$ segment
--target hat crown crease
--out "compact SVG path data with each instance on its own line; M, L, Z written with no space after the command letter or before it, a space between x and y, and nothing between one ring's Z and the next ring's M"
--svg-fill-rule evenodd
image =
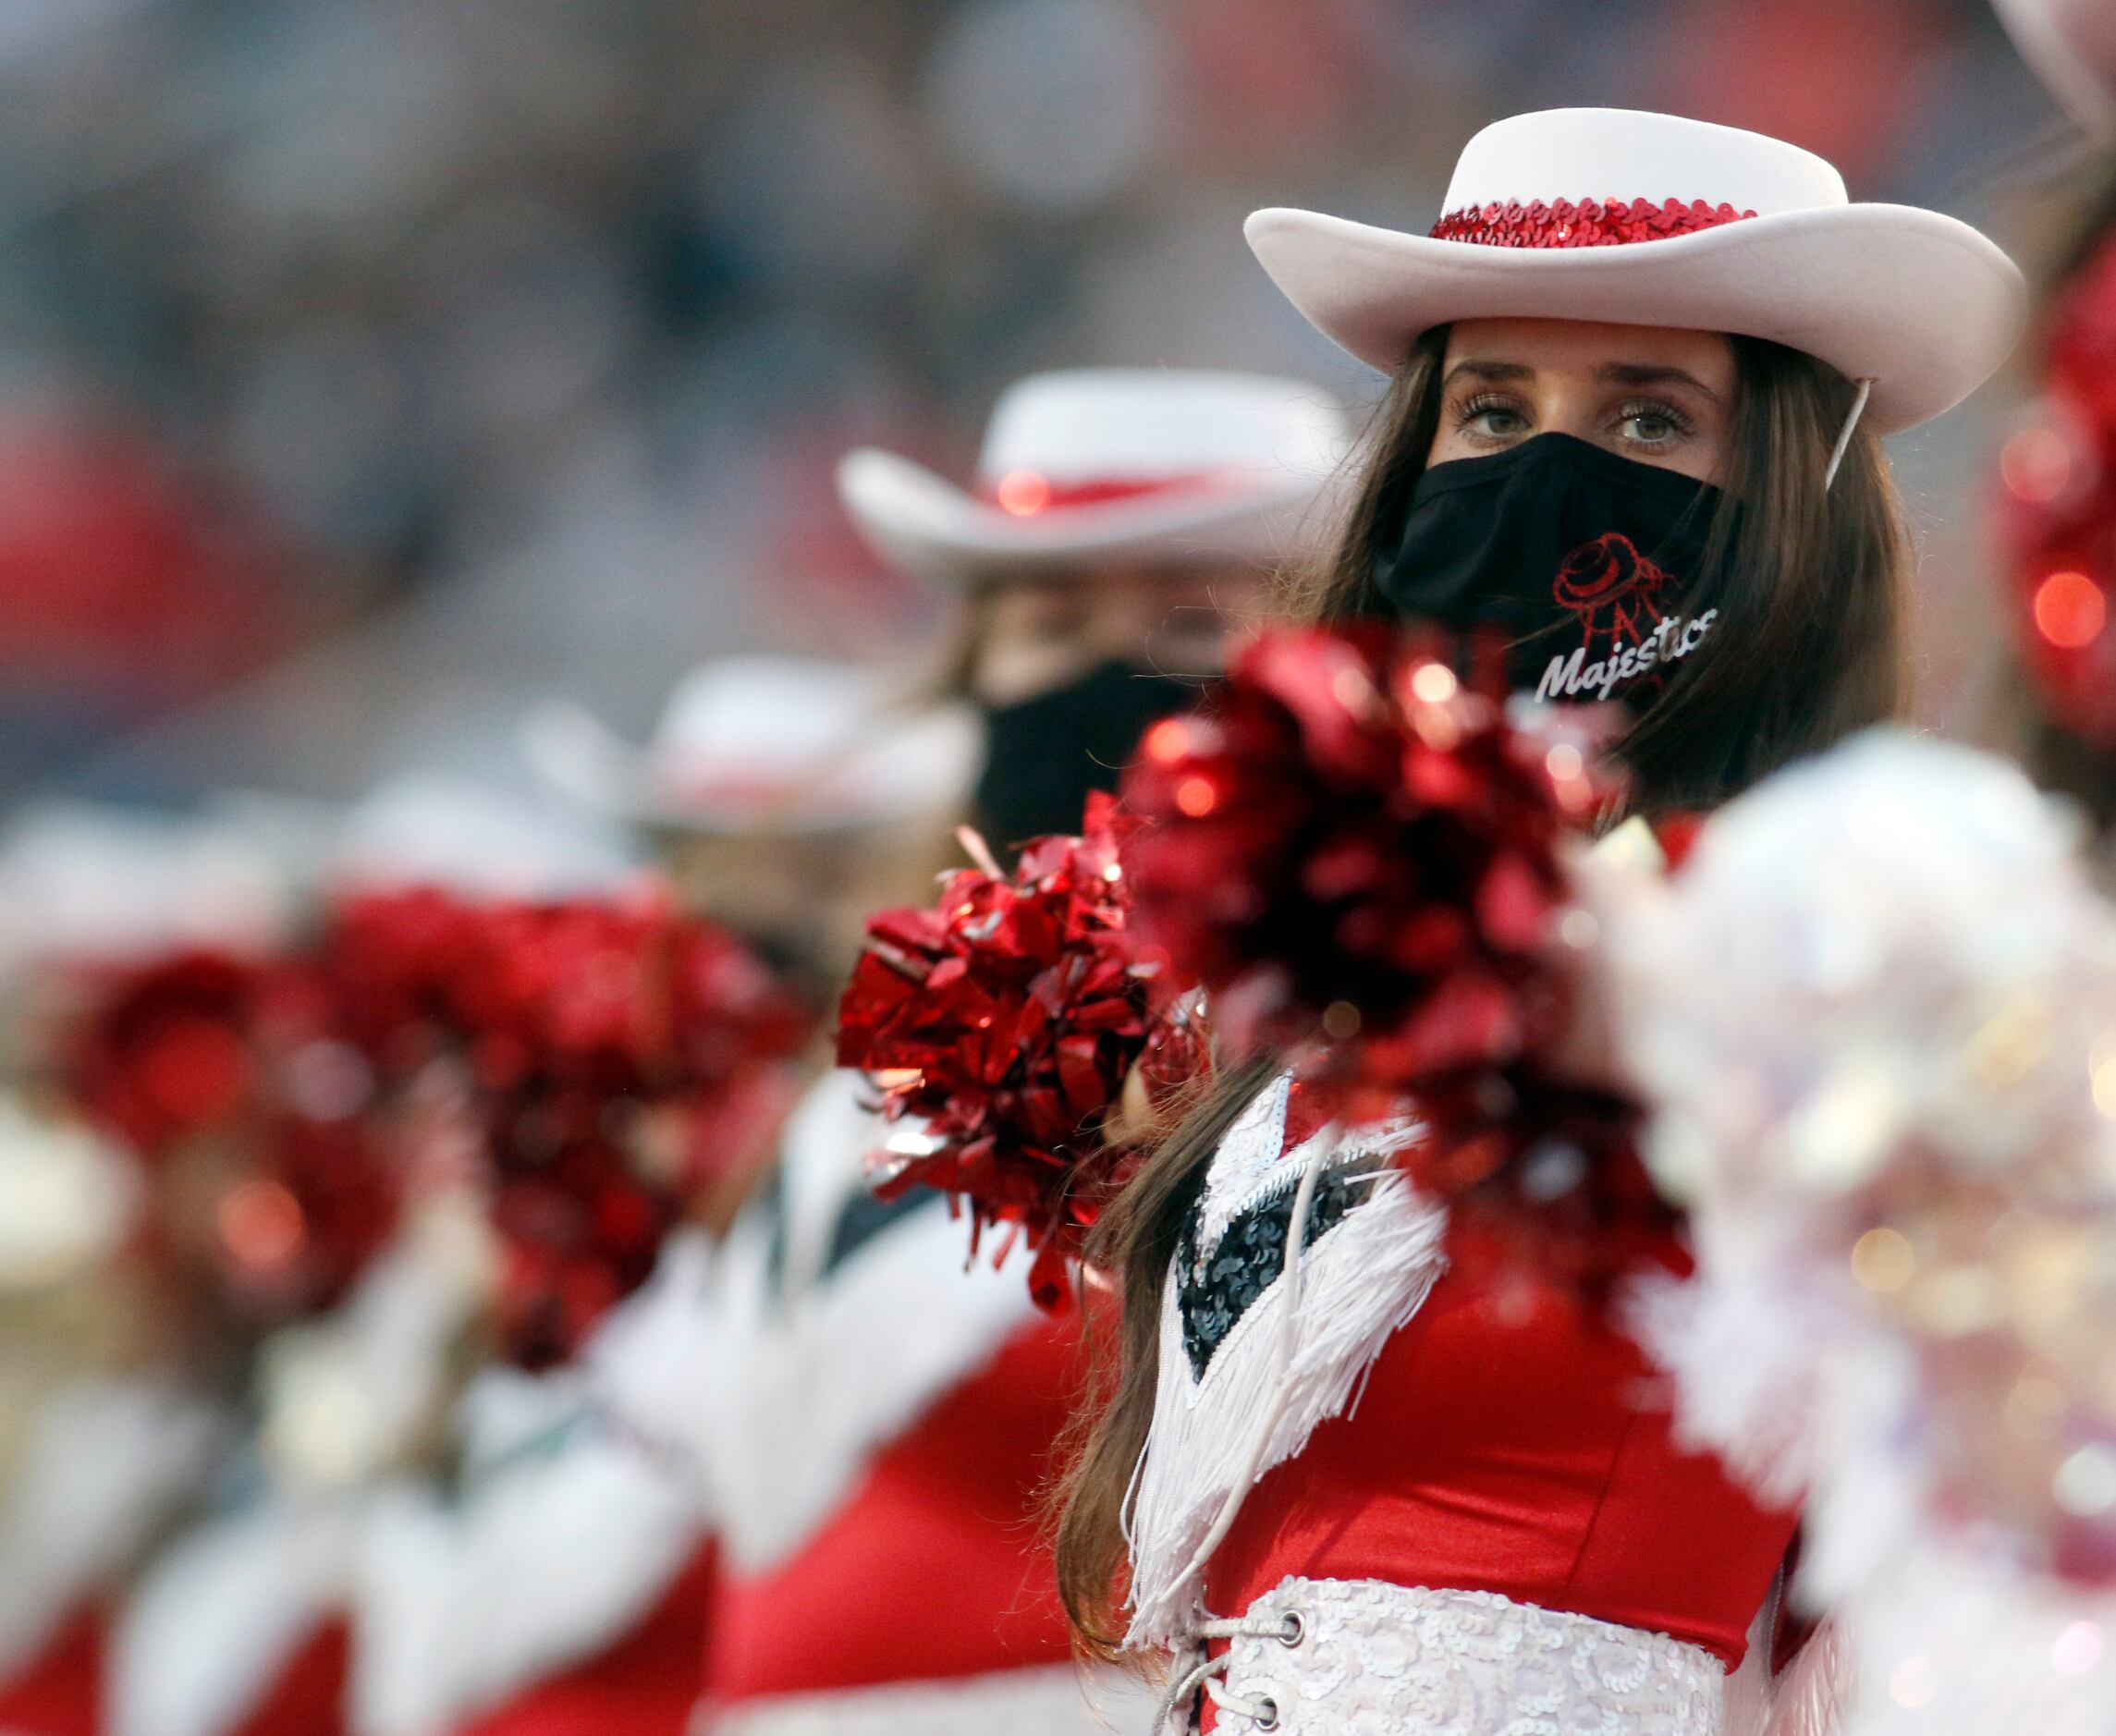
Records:
M1765 216L1847 205L1851 202L1841 176L1829 163L1812 153L1765 135L1676 116L1626 110L1562 108L1496 122L1474 137L1462 152L1442 209L1447 212L1511 202L1645 200L1727 204Z
M1342 417L1318 392L1300 382L1266 377L1171 371L1084 370L1029 377L1009 389L994 410L978 465L979 481L987 486L1025 470L1059 487L1122 480L1169 482L1205 476L1268 471L1315 474L1330 467L1342 445Z

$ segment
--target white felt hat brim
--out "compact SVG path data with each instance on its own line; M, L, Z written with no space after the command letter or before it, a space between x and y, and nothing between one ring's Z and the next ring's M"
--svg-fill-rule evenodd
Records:
M1288 472L1285 477L1200 482L1161 493L1027 515L1013 515L973 495L920 464L878 448L862 448L846 455L837 474L841 498L859 530L886 559L914 573L952 584L966 584L992 572L1061 567L1095 557L1127 556L1179 561L1212 558L1275 563L1315 547L1327 518L1327 478Z
M1826 361L1850 378L1874 381L1868 418L1878 433L1900 431L1937 416L1967 397L2005 361L2026 315L2027 291L2020 272L1998 247L1973 228L1943 214L1890 204L1852 204L1744 219L1687 236L1608 247L1538 250L1438 240L1301 210L1276 208L1254 213L1244 229L1253 251L1275 282L1309 321L1354 356L1388 373L1400 366L1419 335L1437 325L1472 318L1550 318L1725 332L1774 340Z

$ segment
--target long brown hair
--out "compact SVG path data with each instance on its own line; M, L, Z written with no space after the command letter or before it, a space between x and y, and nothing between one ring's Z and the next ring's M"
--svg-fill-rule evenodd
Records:
M1782 764L1898 713L1904 691L1900 628L1908 555L1898 497L1877 439L1865 427L1855 431L1832 487L1824 485L1828 460L1854 397L1853 385L1827 365L1774 343L1734 336L1737 385L1724 501L1710 529L1694 605L1719 610L1712 657L1690 660L1637 715L1616 748L1629 773L1634 811L1713 807ZM1074 1455L1058 1497L1057 1559L1061 1596L1082 1646L1114 1658L1123 1634L1125 1500L1153 1419L1163 1285L1180 1229L1223 1134L1275 1070L1262 1062L1229 1071L1156 1153L1098 1225L1089 1259L1116 1275L1122 1305L1111 1374L1075 1426ZM1398 534L1438 426L1446 327L1423 337L1378 411L1372 453L1334 556L1299 582L1294 612L1318 621L1393 616L1373 581L1378 559Z

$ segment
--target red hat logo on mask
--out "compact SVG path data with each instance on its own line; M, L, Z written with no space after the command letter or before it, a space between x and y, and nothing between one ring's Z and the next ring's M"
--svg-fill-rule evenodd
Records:
M1638 550L1630 538L1620 532L1607 532L1573 551L1561 565L1553 587L1553 599L1578 617L1590 654L1606 638L1611 650L1624 642L1638 643L1648 638L1664 617L1656 598L1672 581L1669 573Z
M1703 643L1714 622L1711 530L1725 513L1738 536L1740 514L1710 483L1613 453L1567 434L1548 433L1491 456L1449 461L1428 468L1413 489L1400 535L1375 565L1376 591L1406 618L1478 636L1496 633L1507 641L1509 684L1541 700L1605 701L1645 688Z

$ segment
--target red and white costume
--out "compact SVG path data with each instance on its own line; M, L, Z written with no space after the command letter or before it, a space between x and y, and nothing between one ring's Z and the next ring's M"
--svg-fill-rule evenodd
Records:
M107 1730L114 1736L300 1736L377 1728L360 1714L366 1691L356 1628L357 1589L388 1488L382 1475L432 1415L451 1343L475 1301L475 1265L448 1216L438 1210L412 1221L329 1315L285 1328L258 1351L256 1434L223 1457L203 1510L161 1549L134 1580L114 1622L107 1656Z
M580 1367L534 1375L497 1368L480 1374L457 1411L465 1467L460 1486L449 1492L404 1483L372 1502L355 1576L356 1660L352 1718L360 1736L427 1736L433 1732L553 1736L619 1729L643 1736L682 1736L695 1698L711 1559L692 1485L677 1467L609 1416ZM604 1327L621 1339L642 1297L621 1303ZM677 1268L698 1251L685 1239L670 1250Z
M232 1424L173 1382L143 1377L82 1378L43 1399L0 1519L0 1729L20 1736L93 1736L109 1728L104 1681L112 1607L124 1578L169 1519L196 1492Z
M1792 1534L1793 1516L1758 1510L1709 1459L1678 1450L1641 1351L1577 1295L1540 1281L1414 1192L1388 1158L1418 1135L1409 1125L1357 1129L1320 1154L1324 1131L1302 1126L1299 1092L1282 1079L1258 1096L1224 1140L1189 1220L1164 1295L1158 1398L1131 1513L1133 1645L1173 1645L1202 1678L1205 1727L1235 1730L1429 1730L1497 1736L1531 1712L1555 1730L1610 1728L1702 1736L1720 1730L1725 1674L1738 1665ZM1190 1568L1247 1466L1246 1451L1278 1380L1287 1227L1303 1169L1320 1160L1283 1405L1238 1515L1198 1574Z
M1419 1136L1411 1125L1317 1132L1283 1081L1251 1104L1213 1158L1166 1279L1155 1412L1129 1502L1131 1645L1175 1648L1169 1709L1225 1731L1420 1730L1463 1736L1617 1730L1700 1736L1755 1727L1767 1698L1741 1669L1794 1532L1794 1514L1757 1506L1711 1458L1678 1446L1664 1383L1607 1310L1541 1278L1415 1192L1393 1158ZM1941 413L1990 374L2011 347L2025 301L2021 275L1990 241L1948 216L1852 201L1829 163L1774 139L1666 116L1574 108L1506 119L1470 141L1430 234L1400 234L1313 212L1262 210L1246 229L1264 268L1317 328L1379 370L1399 370L1422 335L1455 321L1503 317L1614 322L1766 337L1820 359L1860 386L1850 415L1889 432ZM1671 1236L1634 1276L1687 1269Z
M125 1586L166 1528L198 1499L239 1425L172 1368L77 1375L9 1400L23 1408L23 1446L0 1500L0 1728L12 1736L100 1736L114 1727L111 1656L119 1644ZM51 802L25 811L0 839L0 999L35 1002L50 972L121 961L185 944L248 949L263 946L286 929L298 899L298 878L279 840L236 813L188 820L148 817L85 803ZM46 1284L102 1283L106 1263L119 1259L139 1203L128 1160L81 1128L55 1125L6 1099L0 1106L0 1267L24 1298Z
M750 1736L1014 1731L1021 1735L1144 1728L1144 1693L1130 1681L1078 1671L1039 1525L1041 1496L1082 1373L1076 1325L1038 1315L1017 1270L963 1265L964 1228L934 1195L882 1206L863 1188L862 1160L889 1132L864 1106L857 1076L838 1071L818 1081L788 1127L777 1195L740 1222L721 1252L699 1422L702 1467L717 1519L722 1557L706 1674L707 1729Z

